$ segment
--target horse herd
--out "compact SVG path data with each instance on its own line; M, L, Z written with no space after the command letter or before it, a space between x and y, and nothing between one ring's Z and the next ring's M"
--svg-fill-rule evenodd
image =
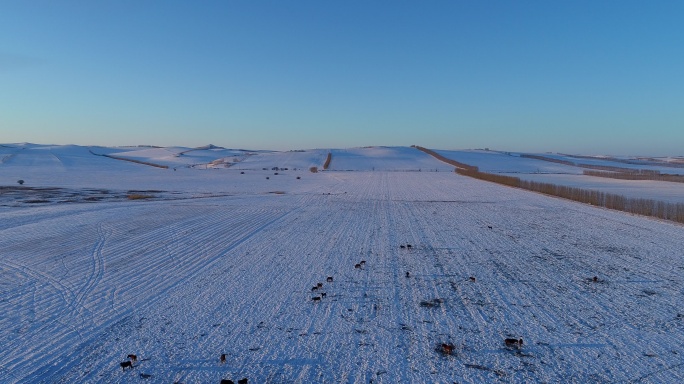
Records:
M507 338L503 340L506 348L520 350L523 346L523 339ZM442 343L437 346L436 350L445 355L451 355L455 352L456 348L453 344L447 343ZM138 358L135 354L126 355L129 360L120 363L122 370L133 369L134 365ZM319 302L327 296L326 292L322 292L317 296L312 297L312 302ZM323 288L323 283L319 282L311 288L311 292L320 292ZM366 260L362 260L353 267L356 269L363 269L366 264ZM235 384L233 380L227 379L221 379L220 384ZM410 244L402 244L399 249L406 249L410 250L414 247ZM221 354L218 361L223 365L226 361L226 354ZM237 384L247 384L249 379L243 378L237 381ZM325 279L327 283L332 283L334 280L333 276L329 276ZM596 276L587 280L594 282L600 281ZM468 278L471 282L475 282L476 278L472 276ZM406 277L410 278L410 272L406 271ZM152 377L149 375L145 375L141 374L141 377ZM489 229L493 228L489 225Z

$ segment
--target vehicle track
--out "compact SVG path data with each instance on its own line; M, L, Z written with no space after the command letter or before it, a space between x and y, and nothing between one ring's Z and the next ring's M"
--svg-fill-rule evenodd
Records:
M115 304L108 306L101 306L98 311L115 309L121 318L133 313L134 308L154 306L155 302L163 298L181 284L186 284L203 271L209 269L229 252L253 236L284 217L288 212L271 211L264 216L265 211L257 210L250 213L251 218L247 221L236 221L237 226L242 230L227 237L221 242L213 244L211 248L202 250L200 245L225 227L210 225L221 220L227 212L221 212L203 223L205 227L211 228L213 232L200 232L200 236L178 246L184 251L200 249L200 258L185 257L182 262L167 255L163 258L148 257L135 259L128 265L129 269L120 269L119 272L99 279L106 286L112 285L111 281L127 281L126 286L116 292L114 296ZM88 357L93 351L87 348L75 348L72 362L58 366L51 364L53 358L46 358L42 368L32 373L29 377L36 379L40 377L64 377L81 362L87 361ZM174 231L165 226L151 232L148 236L138 237L133 241L144 241L154 239L161 241L173 237ZM93 335L90 339L86 339L82 344L91 345L100 337L103 330L113 326L117 322L113 319L99 323L96 330L91 331ZM123 252L127 247L127 241L110 248L109 253L114 254L121 252L126 260L132 251ZM134 277L142 271L156 271L164 274L148 280ZM185 272L180 277L174 272L175 278L165 272L179 271L175 267ZM93 376L85 375L81 379L95 378ZM190 223L200 224L191 219ZM150 297L150 292L156 293ZM92 314L98 316L97 311ZM101 238L107 239L106 235Z
M105 261L103 255L103 250L107 240L111 235L111 231L106 228L105 224L99 223L97 227L97 240L92 249L90 258L91 262L91 270L83 286L76 294L74 307L79 308L79 312L84 311L83 303L85 298L92 293L96 286L99 284L103 277L105 269Z

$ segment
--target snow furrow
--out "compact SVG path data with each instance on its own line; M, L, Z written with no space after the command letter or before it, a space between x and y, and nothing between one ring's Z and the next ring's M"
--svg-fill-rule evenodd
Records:
M151 382L217 382L224 377L267 383L554 382L680 382L684 377L681 355L684 342L684 291L681 226L594 208L470 179L446 172L320 172L282 194L247 194L198 200L106 203L14 213L0 231L2 289L1 320L0 382L130 382L142 381L140 374L151 375ZM134 369L123 371L119 365L132 352L139 356ZM505 347L503 339L522 337L525 344L521 350ZM281 181L262 179L277 191ZM443 353L442 343L454 345L453 353Z

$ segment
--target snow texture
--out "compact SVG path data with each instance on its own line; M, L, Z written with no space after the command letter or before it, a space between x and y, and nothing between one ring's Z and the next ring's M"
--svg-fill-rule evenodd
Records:
M0 145L0 185L16 188L20 177L28 188L60 187L38 203L30 203L17 192L0 203L0 383L150 382L217 383L222 379L248 378L250 383L284 383L681 382L684 378L684 254L682 225L592 207L460 176L443 164L412 148L378 148L333 150L332 171L309 173L309 164L321 166L329 150L278 153L238 151L240 168L202 169L186 167L163 169L92 155L87 147ZM504 346L505 338L523 338L522 348ZM137 158L162 159L161 151L151 149ZM131 369L120 368L130 353L138 356ZM130 191L152 196L148 199L129 200ZM274 172L273 166L299 169ZM100 198L82 201L80 195ZM69 194L75 201L61 201Z

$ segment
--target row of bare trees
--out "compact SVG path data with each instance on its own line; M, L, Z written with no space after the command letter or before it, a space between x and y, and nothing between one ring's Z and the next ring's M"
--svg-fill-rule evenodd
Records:
M504 185L523 189L606 208L678 222L684 224L684 203L672 203L641 198L630 198L620 195L574 187L525 180L515 177L488 173L465 169L457 168L456 173L467 176Z
M555 158L538 155L526 154L521 154L520 157L525 158L529 158L549 162L578 167L583 168L601 170L615 172L630 172L635 170L633 169L620 167L599 165L591 164L577 163L572 161L559 159Z
M469 170L477 171L478 167L459 162L445 157L429 149L416 145L411 146L415 148L436 158L441 161L454 166L458 168Z
M329 168L331 162L332 156L330 151L327 155L326 160L323 166L323 169L326 170Z
M616 179L629 180L648 180L672 182L684 183L684 175L666 174L662 174L657 171L645 171L641 170L634 172L607 172L588 170L584 170L583 175Z
M661 167L684 168L684 162L680 161L664 161L665 160L649 157L644 157L636 159L624 159L612 157L602 157L598 159L607 160L613 162L617 162L627 164L644 166L645 165L653 165ZM581 159L586 159L595 160L598 158L595 156L591 156L575 155L559 153L562 156Z
M627 180L647 180L673 182L684 182L684 176L673 174L661 174L660 171L654 170L638 169L580 163L538 155L522 154L521 157L529 158L588 169L590 170L583 170L583 174L591 176Z

